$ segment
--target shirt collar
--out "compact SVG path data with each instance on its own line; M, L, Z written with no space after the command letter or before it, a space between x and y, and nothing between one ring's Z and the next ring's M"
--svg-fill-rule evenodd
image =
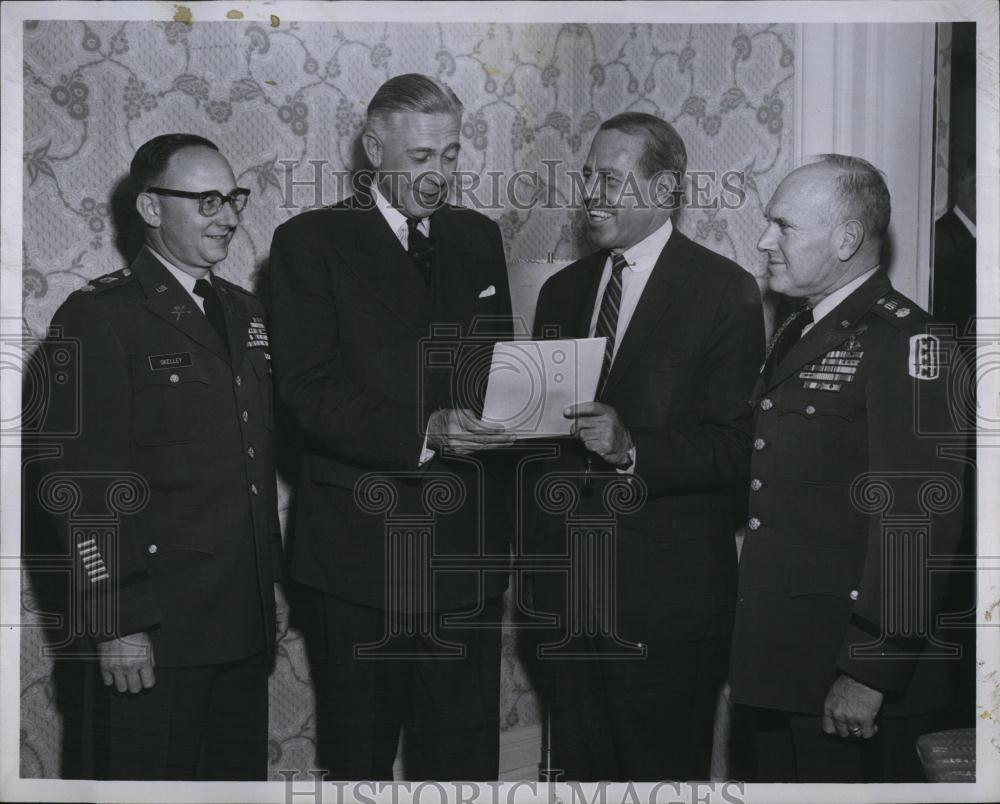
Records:
M864 283L869 278L877 271L879 266L876 266L857 277L847 284L836 290L818 302L813 309L813 325L833 310Z
M976 226L960 208L960 207L956 205L952 208L956 215L969 231L972 236L976 238Z
M672 221L668 218L664 224L638 243L620 252L625 259L629 268L635 272L641 272L651 270L673 232Z
M147 246L148 250L156 257L189 294L193 295L195 286L197 279L193 276L179 269L151 247ZM205 277L206 281L212 283L212 273L210 269Z
M402 242L406 243L404 237L408 239L407 217L404 215L389 202L380 191L376 180L371 183L371 193L376 206L391 229ZM421 218L418 227L425 235L429 236L430 222L428 218Z

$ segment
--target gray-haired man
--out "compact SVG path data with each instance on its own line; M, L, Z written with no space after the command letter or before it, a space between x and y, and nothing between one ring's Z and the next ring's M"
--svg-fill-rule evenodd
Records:
M510 440L500 430L475 423L483 389L462 385L463 366L511 335L509 290L499 228L482 215L446 204L458 154L462 105L449 88L423 75L398 75L381 86L370 103L362 143L375 180L340 205L299 214L276 230L271 251L273 351L280 395L305 434L292 545L294 578L318 592L313 655L317 686L320 763L337 779L390 779L401 725L406 725L406 777L490 780L498 774L500 597L507 583L508 536L501 485L489 481L494 456L483 451ZM428 348L454 358L448 366L422 361ZM479 318L476 345L467 340ZM490 556L497 571L481 570Z

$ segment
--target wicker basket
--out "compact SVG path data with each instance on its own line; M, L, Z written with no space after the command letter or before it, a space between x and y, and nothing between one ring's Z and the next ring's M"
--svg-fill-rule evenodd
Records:
M923 735L917 739L917 750L928 782L975 782L976 758L976 737L974 728L942 731Z

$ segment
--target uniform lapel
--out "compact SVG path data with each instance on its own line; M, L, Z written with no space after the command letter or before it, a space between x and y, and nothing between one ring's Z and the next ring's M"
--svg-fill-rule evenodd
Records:
M603 390L600 395L605 398L619 382L631 363L641 351L643 344L659 323L665 321L668 309L678 297L683 286L693 274L693 263L687 238L674 228L653 269L619 347Z
M131 267L146 294L144 305L157 316L215 354L228 363L230 358L225 346L214 329L188 292L178 283L166 268L147 248L143 248Z
M879 297L891 291L891 285L883 270L879 270L859 288L825 316L793 346L773 372L771 380L762 387L762 392L775 387L806 365L813 362L845 341L860 334L857 323Z
M219 295L225 317L231 362L232 366L237 367L241 365L246 349L249 327L249 320L244 306L234 290L228 287L221 281L215 281L214 283Z

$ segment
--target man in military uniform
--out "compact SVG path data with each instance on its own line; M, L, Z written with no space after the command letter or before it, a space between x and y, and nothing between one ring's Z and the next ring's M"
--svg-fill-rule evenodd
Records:
M742 554L730 677L733 697L752 721L760 782L922 781L914 739L930 727L930 714L946 702L949 647L933 631L935 605L941 594L942 573L929 573L927 557L952 552L960 534L964 447L954 433L948 381L957 364L953 339L922 310L893 289L879 258L890 215L890 197L881 173L863 159L830 154L786 176L767 206L767 226L757 246L767 254L771 289L801 301L801 306L777 331L754 392L754 435L748 528Z
M52 383L48 429L66 433L66 422L78 421L78 436L61 439L62 453L46 478L68 478L78 490L80 512L102 505L100 478L120 478L134 513L121 517L116 530L77 528L79 510L57 523L79 565L74 606L86 612L107 696L107 721L94 739L107 747L107 775L114 779L263 780L267 769L267 678L274 647L281 547L272 456L272 384L263 307L253 295L211 272L226 256L250 190L237 187L229 163L208 140L190 134L166 134L144 143L131 161L130 176L146 231L146 245L129 267L91 281L61 305L52 322L55 336L78 343L79 401L66 384Z

